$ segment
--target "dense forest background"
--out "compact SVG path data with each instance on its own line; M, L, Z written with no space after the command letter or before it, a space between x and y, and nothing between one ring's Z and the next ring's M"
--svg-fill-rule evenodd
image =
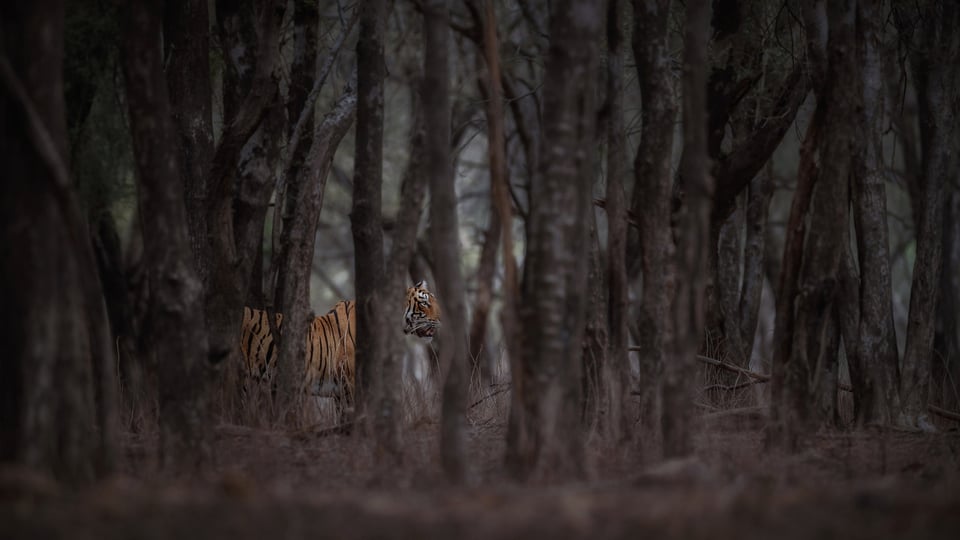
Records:
M563 532L567 518L584 535L613 515L625 534L638 524L620 519L665 485L668 521L643 521L663 533L688 504L709 515L701 532L737 530L714 497L729 496L760 521L793 503L843 532L842 512L822 511L820 497L827 490L875 526L851 529L868 535L896 516L922 524L920 535L956 531L960 355L960 8L951 0L685 0L444 1L183 0L179 1L36 0L0 6L0 304L4 309L0 387L0 497L46 503L0 512L0 529L37 534L44 522L104 527L79 516L75 489L151 493L144 485L116 487L116 478L196 487L217 512L223 497L265 492L264 509L287 504L289 487L358 489L349 512L373 512L367 535L389 530L424 536L471 523L463 492L437 507L427 488L521 484L533 491L506 496L519 509L489 531ZM356 387L353 406L301 391L308 323L344 298L357 300ZM253 393L239 345L244 307L283 314L283 333L272 326L278 366L269 390ZM428 344L401 333L405 289L425 279L443 309L439 336ZM882 512L858 506L861 487L884 479L882 497L923 492L923 504ZM626 491L588 495L585 500L537 499L536 485L606 485L625 480ZM418 493L424 500L385 499L407 530L365 503L369 491ZM341 523L323 497L305 505L311 524ZM152 501L117 514L132 518L154 503L162 506L153 525L179 531L170 507ZM783 494L797 484L811 489L797 500ZM581 524L570 508L590 508Z

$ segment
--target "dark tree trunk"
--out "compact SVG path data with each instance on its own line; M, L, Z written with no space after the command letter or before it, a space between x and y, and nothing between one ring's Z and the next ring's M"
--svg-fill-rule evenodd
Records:
M441 461L448 480L457 485L465 480L465 437L467 382L467 344L463 280L460 269L459 228L457 212L457 201L450 159L449 52L448 6L446 0L432 0L424 4L424 77L422 91L425 131L425 173L430 179L431 200L430 205L430 232L439 297L443 303L444 322L440 329L444 346L441 351L440 365L447 370L443 389L441 433Z
M381 2L372 2L361 5L359 36L357 47L358 93L356 139L356 152L351 221L355 252L355 275L357 332L356 345L356 416L369 426L379 396L384 350L380 329L384 326L380 289L384 274L383 242L381 204L383 131L384 33L386 6Z
M680 172L687 195L677 218L677 284L672 316L674 333L670 358L664 369L662 432L664 457L686 456L692 452L692 404L695 358L704 325L705 293L708 262L704 258L710 250L709 235L713 188L707 144L707 130L706 91L707 39L710 17L710 6L707 0L688 0L686 8L686 26L684 37L683 111L684 145Z
M673 335L670 308L674 292L674 242L671 232L672 154L677 107L672 84L668 48L670 0L647 2L634 1L633 49L637 62L642 98L642 117L641 140L634 163L635 180L631 208L640 221L639 234L640 260L643 276L642 297L638 317L639 375L636 388L639 394L640 423L645 435L660 437L660 379Z
M606 352L605 377L607 388L608 415L605 425L610 439L616 441L629 437L630 422L624 413L629 386L629 360L627 355L629 336L628 308L629 304L629 286L626 268L627 222L624 182L627 175L627 144L625 128L623 122L624 106L623 99L624 39L621 19L624 3L617 0L610 0L607 9L607 38L608 46L607 69L607 97L610 114L607 136L607 182L606 186L607 240L606 276L607 288L609 337Z
M770 201L773 194L773 185L772 170L766 173L755 176L749 185L747 197L745 241L743 271L738 318L743 348L744 368L750 361L757 327L764 280L764 261L767 223Z
M254 257L248 244L238 245L238 240L258 243L258 237L248 231L238 231L235 222L235 193L249 201L251 191L258 192L259 207L267 204L264 174L254 174L254 183L262 183L259 187L243 185L250 182L250 174L238 175L238 165L242 159L249 162L249 154L243 155L245 150L277 96L276 70L279 60L280 27L286 2L274 0L264 3L223 3L224 42L235 46L227 51L232 55L249 55L253 42L257 43L255 61L250 69L249 89L242 97L232 96L225 104L225 109L235 112L225 120L223 133L219 140L207 170L206 217L208 230L206 252L205 312L209 336L209 359L213 365L238 354L240 322ZM250 39L250 16L256 16L255 32L257 41ZM240 74L251 65L244 57L236 67ZM244 76L237 75L239 85L246 86ZM242 35L243 42L235 41L234 31Z
M824 85L818 88L818 114L824 114L824 135L820 141L821 170L812 194L808 219L810 227L800 265L795 296L786 296L780 300L794 305L795 319L789 353L776 359L783 362L783 386L776 388L782 393L774 396L780 441L790 449L796 448L800 434L836 423L838 310L840 265L848 240L849 214L848 180L852 164L851 157L856 151L855 123L859 96L858 83L847 75L856 69L855 28L855 1L831 3L828 7L829 35L827 46L827 70ZM809 27L808 32L818 31Z
M64 6L61 2L47 1L0 8L0 125L0 158L5 178L0 184L0 241L8 254L0 264L0 302L9 313L0 335L5 345L0 386L0 462L24 465L73 484L85 483L112 471L117 449L114 356L100 282L87 228L69 177L63 67Z
M960 55L960 35L955 31L960 23L960 7L953 2L931 0L924 5L918 27L914 29L915 41L910 60L913 78L918 100L922 171L920 181L921 204L917 205L921 212L917 232L917 251L912 280L909 315L900 391L906 424L913 427L932 429L926 417L928 400L936 308L940 291L940 273L942 269L942 242L944 207L944 187L948 179L955 177L957 164L958 112L960 96L960 69L955 63L942 61Z
M144 266L148 267L151 302L148 315L147 338L158 365L160 418L160 457L164 467L178 466L191 470L210 460L210 448L206 434L209 430L207 339L203 317L203 288L194 266L189 238L182 178L178 154L179 142L172 120L160 49L161 21L159 10L147 2L134 2L125 6L121 26L123 30L123 60L129 116L139 182L138 191L144 238Z
M205 256L207 232L206 214L207 172L213 152L212 101L208 8L206 0L189 0L180 2L164 2L163 41L165 48L167 82L170 102L179 135L180 175L183 180L186 199L186 208L192 254L202 282L207 283L209 267Z
M585 427L600 419L602 412L606 410L606 383L604 376L606 365L606 354L608 346L607 291L605 275L606 265L600 245L595 211L592 207L587 210L586 222L582 224L587 230L587 238L582 256L587 259L585 289L585 324L582 345L582 419ZM598 152L595 158L601 158L602 154ZM599 162L594 170L600 169Z
M518 315L516 309L519 293L516 259L513 253L513 239L512 235L513 211L509 196L509 183L505 155L504 113L498 37L494 1L486 0L484 4L483 31L483 47L487 70L485 75L489 96L485 110L488 129L488 145L491 198L500 232L501 258L504 270L502 289L501 327L510 367L512 385L510 410L506 438L505 465L516 473L521 466L522 450L529 446L526 416L522 404L522 397L525 393L518 328Z
M777 445L788 443L786 426L789 421L787 415L792 414L795 400L800 398L791 394L792 390L787 381L788 366L795 328L795 305L807 222L806 218L811 202L811 197L819 174L815 157L816 150L819 145L821 126L826 109L818 103L801 145L796 185L787 224L776 299L776 316L774 334L774 354L771 364L772 423L768 432L768 444Z
M595 128L592 82L597 64L597 41L603 18L602 4L595 1L574 0L553 5L550 22L551 43L547 57L543 94L543 136L539 164L532 184L522 309L524 336L522 355L522 396L526 447L507 451L521 458L513 472L518 477L526 477L540 467L582 475L584 470L584 444L580 417L582 349L578 346L583 338L587 260L583 255L588 249L586 229L582 226L592 208L591 192L596 161L591 151Z
M853 379L857 423L888 425L900 407L897 384L899 379L898 356L893 317L892 292L888 243L886 197L880 152L881 115L883 110L882 89L883 84L878 35L879 11L867 1L858 6L856 39L857 57L852 67L858 71L850 74L861 89L862 104L855 119L855 128L865 139L854 138L857 151L851 172L854 219L856 227L860 274L858 343L849 349L856 354L848 356L851 373L859 376Z
M960 268L960 184L959 179L955 174L945 205L943 247L943 270L941 276L941 291L938 316L940 320L938 351L938 356L943 359L935 365L933 383L939 385L940 407L951 410L960 409L960 272L948 270Z

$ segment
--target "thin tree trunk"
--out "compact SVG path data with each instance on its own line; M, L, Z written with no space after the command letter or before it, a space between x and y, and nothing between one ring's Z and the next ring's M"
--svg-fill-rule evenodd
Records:
M446 0L432 0L424 3L425 69L422 94L426 134L425 147L425 173L430 177L431 195L430 211L431 221L430 230L435 272L438 283L439 295L444 307L444 321L440 329L444 346L441 351L440 366L446 368L446 377L443 389L441 432L441 461L448 480L457 485L465 480L465 437L467 374L465 309L463 291L463 280L460 269L459 230L456 196L450 158L449 62L448 57L449 40L448 7Z
M764 280L764 262L766 231L770 201L773 194L773 186L772 169L758 175L751 181L748 189L746 215L746 231L742 283L738 316L744 355L745 367L750 363L757 327Z
M356 137L356 153L351 220L355 251L355 274L357 334L356 345L356 415L367 428L371 427L379 392L384 354L380 328L385 324L380 293L384 272L381 202L383 129L384 33L386 6L384 2L371 2L361 5L359 36L357 47L358 93Z
M522 450L529 446L527 424L522 403L522 397L526 391L521 361L516 304L519 298L519 292L516 261L513 251L512 227L513 223L513 209L509 197L509 189L505 155L503 95L494 0L486 0L484 4L483 41L484 55L487 67L486 85L490 92L485 112L488 126L488 146L491 193L493 204L500 226L501 242L501 258L504 270L502 289L501 327L509 361L512 385L510 410L506 438L505 465L515 473L521 468Z
M623 94L624 40L621 18L624 4L616 0L610 0L607 9L607 40L608 44L607 71L607 97L610 108L610 119L607 136L607 177L606 192L607 232L607 254L606 263L609 335L605 368L609 410L606 425L610 439L616 441L629 437L630 423L624 413L628 394L630 368L627 350L629 338L628 320L629 288L626 267L627 221L624 182L627 175L627 148L626 133L623 122Z
M144 265L148 268L151 293L148 338L158 366L160 418L160 458L164 467L180 466L188 470L197 468L209 461L211 452L207 437L210 425L207 395L207 339L203 316L203 287L194 265L190 245L184 195L184 185L179 164L177 135L173 124L160 51L157 46L161 33L160 11L148 2L132 2L124 7L123 24L123 60L129 116L139 181L139 203L144 235Z
M677 105L672 84L668 39L670 0L648 2L634 1L633 50L636 57L642 97L642 117L641 138L634 164L635 181L631 205L640 221L639 233L640 257L643 276L642 297L638 315L639 375L636 386L639 394L640 423L645 435L657 439L660 434L660 380L673 335L670 307L676 285L674 273L674 241L671 233L672 153Z
M677 275L678 279L672 314L674 331L670 360L664 369L662 431L664 457L688 456L692 451L691 401L695 358L704 326L707 261L703 259L709 251L709 233L713 188L707 145L706 76L707 39L710 17L710 6L706 0L688 0L686 8L687 17L684 38L683 112L684 146L680 171L686 190L686 200L678 215Z
M831 3L828 7L829 33L827 49L828 68L826 82L818 94L818 109L825 106L824 133L819 150L822 158L820 176L813 190L808 219L810 226L800 266L796 296L784 298L785 302L795 303L795 321L791 348L784 365L784 384L778 405L783 408L781 442L791 449L796 449L801 434L836 423L836 354L838 288L841 259L846 248L849 214L848 180L857 138L854 126L859 95L857 82L846 75L856 70L855 37L855 1Z
M919 28L914 31L920 41L914 46L910 61L918 101L922 164L920 217L917 232L917 252L912 281L909 315L900 391L906 424L925 430L934 429L926 418L935 317L942 267L942 243L945 182L954 175L957 165L958 109L960 105L960 70L953 62L943 62L943 58L954 58L960 55L960 35L955 31L960 22L960 6L948 1L931 1L924 6Z
M401 182L398 212L393 230L390 254L385 270L384 291L384 308L389 321L395 319L389 315L403 313L409 273L408 269L416 248L417 235L427 189L427 179L424 173L423 161L425 132L421 112L423 107L417 99L411 99L412 130L408 163ZM386 345L388 354L383 367L384 386L380 404L380 416L387 422L383 428L392 431L386 435L397 450L396 459L400 461L403 457L401 414L401 399L402 385L395 382L403 379L403 364L406 351L401 324L388 324L384 330L388 337ZM413 277L418 282L421 277Z
M528 446L514 453L521 457L520 467L513 474L525 478L539 467L582 475L584 471L584 443L580 417L582 349L579 345L583 337L587 260L583 255L588 249L586 229L582 226L592 208L591 192L596 161L591 153L595 127L592 84L597 63L597 41L603 18L602 5L597 1L574 0L555 5L550 18L551 41L543 86L544 124L540 160L532 185L522 310L524 337L522 353L524 425Z

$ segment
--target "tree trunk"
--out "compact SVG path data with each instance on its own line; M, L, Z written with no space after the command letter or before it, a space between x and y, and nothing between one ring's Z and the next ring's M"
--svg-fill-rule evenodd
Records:
M773 186L772 169L765 173L754 177L749 186L747 196L745 244L742 283L738 316L744 355L745 367L749 364L757 327L764 280L764 260L767 224L770 201L773 194Z
M144 264L149 270L151 304L148 319L148 339L159 369L160 449L161 464L166 467L180 466L193 471L210 460L208 390L207 339L203 317L203 288L193 262L188 231L183 180L180 176L177 135L173 124L160 51L156 44L160 41L161 23L159 10L147 2L134 2L125 6L123 19L123 60L129 116L139 182L140 213L144 229Z
M372 2L361 5L359 36L357 47L358 92L354 179L351 224L354 241L357 334L356 343L356 417L370 428L379 393L384 352L380 328L384 327L381 288L384 272L381 202L383 122L384 47L383 38L387 6L381 2Z
M278 353L276 371L276 399L274 405L274 420L294 424L301 418L299 414L309 379L305 378L307 351L307 334L312 315L310 308L310 279L313 263L316 234L324 197L326 182L335 152L353 120L357 105L357 94L352 85L348 85L333 108L316 128L309 151L296 181L300 188L300 195L296 201L283 255L284 259L282 266L285 270L283 295L281 299L284 319L282 336L277 347Z
M677 234L678 238L676 265L678 279L672 314L674 333L670 360L664 369L662 432L664 457L686 456L692 452L692 390L695 360L704 325L705 291L708 264L704 258L710 250L709 233L713 188L707 145L706 76L706 50L711 8L706 0L688 0L686 8L687 17L684 38L683 112L684 146L680 171L686 191L685 207L678 212Z
M225 24L241 24L241 32L245 32L244 43L228 51L230 55L249 53L251 45L248 17L255 13L256 55L250 71L249 88L240 102L233 106L235 113L225 121L223 134L219 139L207 171L206 216L208 231L206 253L208 269L205 285L205 311L209 337L209 359L211 364L217 364L228 358L237 358L241 317L254 257L250 256L251 250L238 245L238 233L235 223L235 192L249 197L249 187L238 182L237 167L251 138L259 128L264 117L276 99L278 89L275 73L280 57L279 51L280 27L286 2L278 0L262 3L224 3ZM252 235L244 234L243 241L249 241ZM264 179L262 174L254 178L262 183ZM243 182L250 180L248 176L238 178ZM259 188L261 198L266 188Z
M425 73L422 91L425 131L425 173L430 179L431 198L430 207L431 224L430 229L435 274L438 282L439 298L443 301L444 321L440 329L444 346L441 351L440 366L446 368L446 377L443 389L441 430L441 461L448 480L457 485L465 480L465 438L467 379L467 351L463 279L460 270L459 228L457 212L457 201L450 159L449 67L448 54L449 41L448 6L446 0L433 0L424 4L424 65Z
M782 421L781 443L794 450L801 434L834 424L836 420L837 370L838 301L841 258L846 248L849 214L848 180L856 144L855 125L859 95L858 83L846 75L856 70L855 27L855 1L831 3L828 7L829 35L827 46L827 70L825 82L818 93L818 110L824 106L824 134L820 143L821 170L812 194L808 219L810 227L800 265L796 295L780 299L794 305L795 318L790 352L784 358L784 376L777 413Z
M638 317L639 375L636 386L639 394L640 424L645 434L657 439L660 434L660 379L673 334L670 309L675 287L674 264L674 241L671 233L672 153L677 106L672 85L668 39L670 0L648 2L634 1L633 49L637 62L642 98L642 117L641 138L634 164L635 181L631 207L640 220L639 235L640 259L643 276L642 297Z
M629 286L626 269L627 222L624 182L627 175L627 147L626 132L623 122L624 101L623 76L624 60L623 31L621 19L624 4L616 0L610 0L607 9L607 40L608 44L607 73L607 98L610 109L610 119L607 136L607 176L606 193L607 231L607 253L606 264L609 338L607 344L605 374L609 412L605 424L609 438L615 442L629 437L630 423L624 413L629 389L630 369L627 350L629 339Z
M483 47L487 69L486 76L486 85L490 92L485 111L488 128L488 146L490 178L490 190L494 208L500 227L501 258L504 270L502 289L501 327L510 365L511 381L511 403L506 436L505 464L514 474L518 474L522 464L522 451L529 446L527 423L522 400L526 392L518 330L519 319L516 306L519 296L516 260L513 251L513 209L509 196L509 182L505 157L504 112L498 38L494 0L486 0L484 4Z
M0 47L5 51L0 60L0 162L4 171L4 181L0 183L0 240L9 254L0 262L0 303L12 313L0 332L5 348L1 367L6 375L0 383L0 461L25 465L76 485L112 472L117 449L114 356L100 283L87 228L69 176L63 74L64 7L61 2L47 1L0 9Z
M206 214L207 172L213 152L212 101L208 8L206 0L189 0L182 2L165 2L163 37L165 49L167 82L172 110L179 134L180 175L183 180L192 255L202 281L207 283L209 267L205 260L207 231Z
M922 161L920 218L917 233L917 251L912 280L909 316L900 390L906 424L926 430L933 428L926 418L936 307L940 291L940 274L942 267L942 242L945 186L947 179L953 177L957 166L958 104L960 97L960 69L953 63L941 60L960 56L960 40L955 29L960 23L960 7L951 2L933 0L924 5L919 28L913 34L919 36L910 58L913 78L918 101Z
M585 301L587 236L583 224L592 208L591 188L596 161L591 153L595 127L592 84L597 61L597 40L603 17L602 5L595 1L573 0L555 5L550 20L551 43L547 58L543 94L543 139L538 167L532 185L523 294L522 398L526 447L513 452L521 458L514 475L525 478L539 467L582 475L584 471L583 439L579 411L581 395L580 378Z
M401 422L402 385L395 383L402 380L402 370L406 349L401 325L392 323L404 309L405 293L409 284L409 267L415 252L419 224L422 216L427 184L423 163L425 131L421 111L424 107L415 97L411 102L411 115L412 121L409 160L401 182L400 200L393 230L390 254L385 270L384 291L384 307L388 323L384 330L387 337L386 348L388 354L383 367L384 384L379 414L383 424L382 428L387 431L385 438L395 451L395 462L387 466L398 463L403 457ZM424 276L413 276L415 281L425 280Z
M855 405L858 424L889 424L900 407L897 385L899 378L898 357L893 315L885 184L880 156L881 115L883 110L881 61L879 57L878 12L868 1L858 5L856 41L858 55L854 64L856 84L861 87L862 106L855 122L857 132L866 136L865 140L854 140L858 151L855 155L851 179L860 273L860 307L858 339L853 360L860 365L851 366L851 373L858 372L854 395L860 402Z

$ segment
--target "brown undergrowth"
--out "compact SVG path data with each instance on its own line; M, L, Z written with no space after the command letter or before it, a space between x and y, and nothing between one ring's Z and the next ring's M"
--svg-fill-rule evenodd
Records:
M585 479L546 478L524 485L513 483L502 467L509 389L502 383L473 388L469 418L469 486L447 486L440 469L436 390L427 385L405 395L404 457L401 466L379 466L370 445L355 435L330 434L316 425L290 430L221 423L213 431L215 461L197 475L174 474L156 470L150 430L128 431L117 476L78 492L18 470L0 470L0 538L206 538L321 537L344 538L551 538L555 537L750 538L831 536L849 538L955 538L960 529L960 433L954 428L931 434L891 431L824 432L809 436L795 455L765 451L763 441L764 416L737 412L745 403L731 402L729 409L701 410L694 457L664 463L639 432L629 442L614 444L598 436L588 437L589 475Z

